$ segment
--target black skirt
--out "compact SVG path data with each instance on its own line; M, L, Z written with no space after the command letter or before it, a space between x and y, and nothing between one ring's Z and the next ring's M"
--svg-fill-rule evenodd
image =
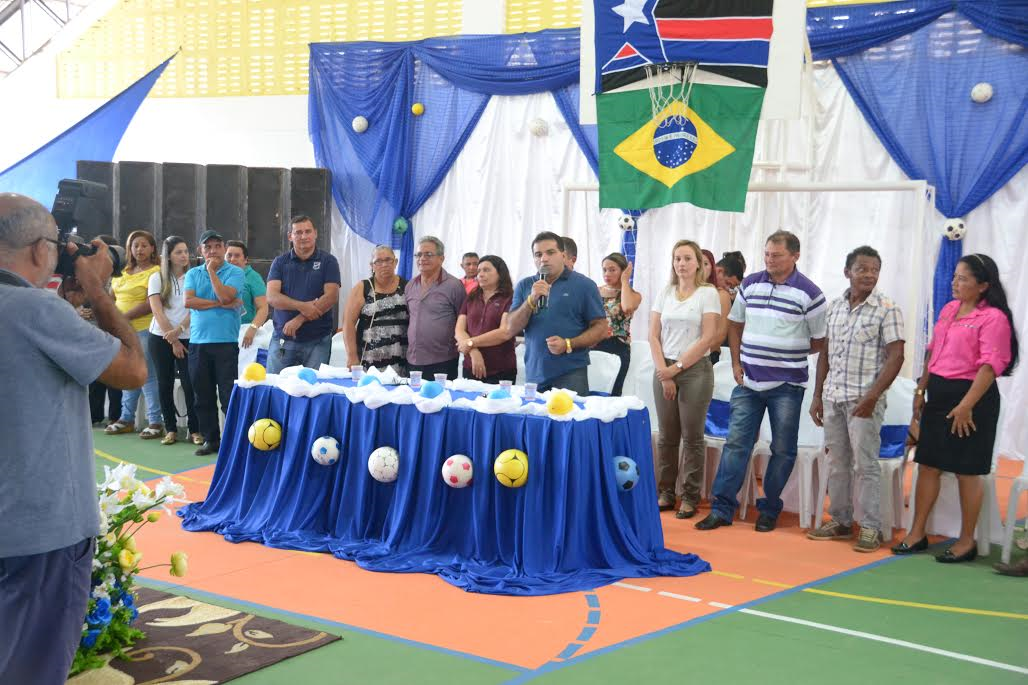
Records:
M920 430L915 462L960 475L984 475L990 473L1000 404L1000 395L995 381L989 388L972 410L972 418L976 428L968 437L960 437L952 431L952 420L945 417L962 399L972 384L970 380L948 379L932 374L929 378L926 394L926 401L920 421Z

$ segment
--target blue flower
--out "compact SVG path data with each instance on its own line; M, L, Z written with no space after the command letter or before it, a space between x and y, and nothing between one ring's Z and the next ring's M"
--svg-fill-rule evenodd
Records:
M96 642L101 633L101 629L90 629L81 637L81 646L87 649L91 648Z
M122 592L119 599L122 605L127 608L132 608L135 606L134 601L134 595L130 592Z
M138 617L139 613L137 609L133 608L131 610L131 616L130 621L133 621Z
M107 625L112 620L111 609L111 603L109 599L105 598L97 599L94 609L86 616L86 622L92 625Z

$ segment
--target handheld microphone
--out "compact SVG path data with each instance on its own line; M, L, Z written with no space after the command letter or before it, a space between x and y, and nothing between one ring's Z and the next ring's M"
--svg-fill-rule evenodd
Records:
M547 305L548 296L539 296L536 301L536 305L538 310L546 309ZM544 280L548 274L549 270L547 266L544 265L539 268L539 280Z

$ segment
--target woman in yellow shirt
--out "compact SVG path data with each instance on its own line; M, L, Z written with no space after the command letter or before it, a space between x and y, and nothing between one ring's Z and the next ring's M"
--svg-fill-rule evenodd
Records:
M151 306L147 296L148 283L151 275L159 271L160 267L155 238L149 231L137 230L130 234L127 241L127 260L121 276L111 280L111 287L117 308L129 318L140 339L148 363L148 378L142 389L123 391L120 419L105 428L105 434L133 433L136 410L141 392L145 399L148 424L140 433L141 439L155 439L163 436L163 427L157 379L153 364L147 352L148 331L152 317Z

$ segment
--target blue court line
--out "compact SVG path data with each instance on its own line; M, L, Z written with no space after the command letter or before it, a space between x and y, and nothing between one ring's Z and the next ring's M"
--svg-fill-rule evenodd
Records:
M585 595L587 605L590 609L587 615L587 625L584 626L578 637L567 645L560 653L556 655L550 663L562 663L562 660L570 659L575 653L584 646L584 643L591 639L595 633L596 627L600 622L601 612L599 609L600 605L599 599L595 592L590 592ZM526 675L530 675L535 672L525 668Z
M220 600L272 614L301 619L325 626L359 633L407 645L466 659L520 673L529 672L528 668L491 659L472 654L404 638L344 623L247 601L228 596L196 589L186 585L170 583L137 576L136 581L138 585L155 589L183 592L216 602Z
M506 682L505 685L520 685L528 682L539 676L553 672L598 656L612 652L668 634L737 612L743 609L759 605L800 592L808 588L815 587L861 572L873 569L886 564L910 558L902 556L891 556L865 565L837 573L805 584L782 590L773 594L709 614L695 618L673 626L625 640L590 652L570 661L551 661L532 671L528 671Z

